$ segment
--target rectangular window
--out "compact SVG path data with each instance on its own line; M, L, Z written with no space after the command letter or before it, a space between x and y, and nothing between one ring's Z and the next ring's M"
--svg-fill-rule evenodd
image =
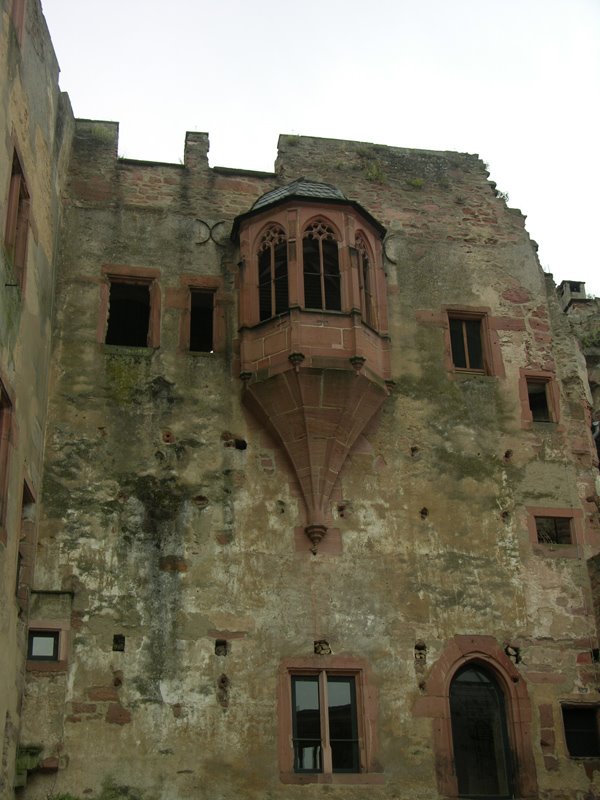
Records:
M570 757L600 757L600 742L598 722L598 706L562 706L562 711L566 744Z
M548 385L548 381L532 378L527 378L526 381L529 406L533 421L544 422L552 422L552 417L547 393Z
M27 656L28 660L47 661L58 661L59 655L59 631L45 630L30 630L28 638L28 651Z
M149 338L150 308L151 295L149 282L130 282L126 280L111 279L109 293L109 309L105 343L111 345L138 347L147 347Z
M0 528L3 528L6 511L6 504L8 489L8 476L9 456L10 436L12 421L12 405L8 395L0 380Z
M450 340L453 365L454 369L485 373L485 368L482 331L482 319L474 317L449 316Z
M570 517L535 516L535 523L537 535L537 542L544 544L572 544L573 540L572 535L572 521Z
M8 257L13 266L16 282L21 288L24 282L29 224L29 194L21 165L18 157L15 151L13 158L11 177L8 200L5 234L5 246Z
M193 352L205 352L212 353L214 349L214 292L190 289L190 318L189 349Z
M355 678L350 675L336 675L324 671L311 675L292 675L292 722L295 772L359 772L359 748L357 718Z

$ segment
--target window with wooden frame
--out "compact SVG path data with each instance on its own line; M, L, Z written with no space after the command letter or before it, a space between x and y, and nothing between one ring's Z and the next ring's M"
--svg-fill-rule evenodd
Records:
M459 370L487 374L484 340L484 318L480 316L457 313L449 313L449 326L452 363L455 370Z
M6 515L6 508L8 492L8 474L10 443L12 423L12 404L8 394L0 380L0 532L3 532Z
M189 348L190 352L201 352L210 353L214 352L214 329L215 291L190 288L190 315Z
M596 705L565 705L562 708L563 721L566 747L570 756L574 758L600 758L600 722L599 715L600 707Z
M356 238L356 250L362 318L364 322L371 326L375 326L376 322L373 281L374 277L372 260L370 256L369 249L364 237L359 234Z
M260 321L268 319L289 310L287 238L283 228L277 225L270 225L262 237L258 248L259 316Z
M6 251L14 270L15 280L19 287L23 287L25 274L29 225L30 197L22 167L16 152L14 152L12 166L8 200L4 242Z
M303 238L304 308L315 309L341 311L341 284L338 243L334 230L325 220L320 219L313 222L304 230Z
M572 518L563 516L535 516L535 524L538 544L569 545L573 543Z
M546 371L534 371L520 368L519 390L521 409L521 423L523 428L530 428L533 423L558 423L560 403L558 385L554 374Z

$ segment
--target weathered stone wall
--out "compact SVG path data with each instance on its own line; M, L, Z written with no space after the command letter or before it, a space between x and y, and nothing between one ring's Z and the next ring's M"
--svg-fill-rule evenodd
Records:
M316 640L328 640L335 657L355 658L368 665L377 700L375 772L328 786L331 798L438 798L433 715L428 713L427 678L457 634L488 638L519 651L518 675L531 702L530 732L540 798L574 798L600 789L595 773L566 755L559 701L595 697L598 680L590 651L598 647L586 560L600 550L585 365L565 319L545 281L520 215L497 197L477 156L411 150L284 135L274 175L208 168L206 136L188 135L184 166L117 160L116 125L78 121L60 254L37 590L72 592L68 657L60 672L31 674L22 741L44 743L44 758L60 760L57 775L30 777L25 798L67 791L79 797L182 798L320 797L324 787L284 785L279 777L277 682L283 660L310 657ZM312 555L302 533L303 512L292 471L274 442L245 411L240 401L236 293L239 255L228 237L233 220L266 191L301 176L333 183L388 227L385 253L395 389L344 465L332 510L342 546ZM108 265L160 271L161 317L159 348L122 348L103 345L102 286ZM185 303L181 275L222 279L226 340L220 353L192 354L179 350L179 327ZM447 306L486 309L501 368L495 375L460 375L450 372L443 328ZM574 508L581 520L582 538L568 551L541 549L531 542L526 507ZM557 424L523 424L520 369L555 373L561 413ZM216 639L230 642L227 656L215 655ZM41 717L36 708L42 696L55 706ZM415 661L415 642L426 646L426 660ZM113 636L125 636L125 650L113 651Z
M27 586L22 582L17 596L17 552L20 547L23 559L21 577L30 580L35 552L35 503L30 502L26 516L22 504L24 481L34 501L39 498L47 398L54 274L54 260L60 216L60 193L65 170L73 124L68 98L59 92L57 64L39 2L26 2L22 26L16 26L13 18L20 3L1 0L0 15L0 379L12 405L6 430L7 462L0 464L0 491L6 496L0 527L0 797L12 797L23 682L27 618ZM29 194L29 224L27 232L27 258L21 287L6 241L8 204L14 151L18 154Z

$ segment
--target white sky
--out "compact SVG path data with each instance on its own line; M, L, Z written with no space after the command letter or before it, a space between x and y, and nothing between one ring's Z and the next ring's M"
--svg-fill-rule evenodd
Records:
M120 154L132 158L176 162L182 158L186 129L210 132L210 165L272 171L279 132L374 142L396 146L478 153L489 164L493 180L527 216L527 229L539 244L541 265L560 279L586 280L588 293L600 294L600 260L596 239L599 211L600 0L370 0L305 0L287 3L279 0L41 0L61 68L61 87L68 92L77 117L120 121Z

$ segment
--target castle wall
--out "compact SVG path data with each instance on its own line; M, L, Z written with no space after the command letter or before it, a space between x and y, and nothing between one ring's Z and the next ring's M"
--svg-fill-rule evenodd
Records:
M27 637L27 610L35 557L36 509L42 482L42 460L45 428L56 244L60 217L60 192L66 166L73 123L68 99L58 89L58 66L39 3L2 0L0 7L0 487L0 642L0 797L12 797L23 688L23 675Z
M57 289L35 617L31 625L54 622L68 648L51 673L31 664L22 743L43 742L43 757L59 762L55 775L31 774L23 797L44 799L49 788L81 797L180 798L320 797L322 786L281 769L290 745L285 685L288 666L357 670L365 678L362 717L370 768L358 775L327 775L331 797L434 798L453 770L439 755L445 747L440 696L449 667L474 652L516 687L512 723L524 741L523 786L545 798L578 798L599 780L566 753L559 702L595 699L598 672L591 653L598 645L586 561L600 550L585 364L538 262L520 215L497 196L479 157L283 135L274 175L208 168L206 135L188 135L184 165L151 164L117 159L117 127L111 123L77 121L69 178ZM388 228L384 252L394 386L381 411L356 444L341 472L330 513L334 523L316 556L302 530L306 519L295 476L280 447L241 405L237 300L239 251L229 237L234 217L248 210L258 195L301 176L334 184ZM151 347L105 345L108 281L117 274L153 284ZM202 278L217 281L223 336L216 353L189 353L180 346L189 287ZM488 375L454 371L448 336L448 312L481 315L488 348ZM554 510L573 513L573 543L557 546L538 544L532 518ZM526 374L548 383L554 419L543 424L528 417Z

